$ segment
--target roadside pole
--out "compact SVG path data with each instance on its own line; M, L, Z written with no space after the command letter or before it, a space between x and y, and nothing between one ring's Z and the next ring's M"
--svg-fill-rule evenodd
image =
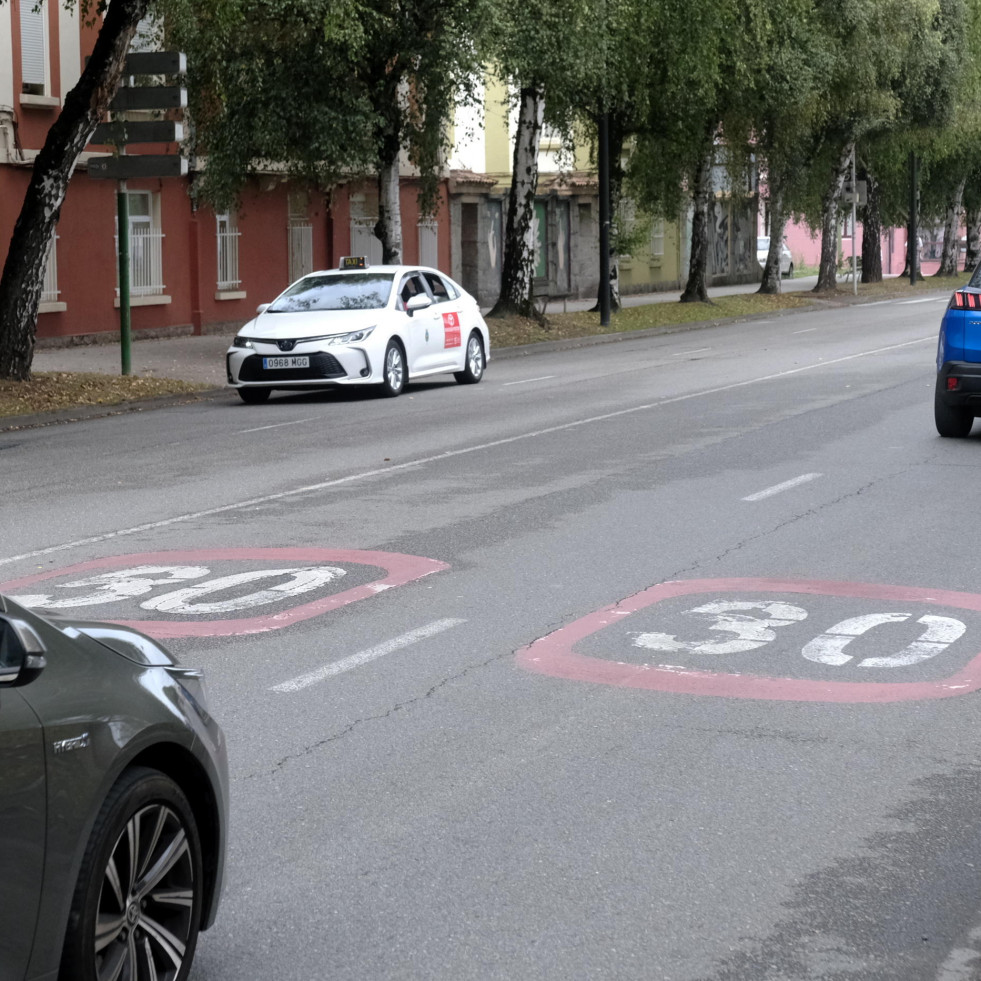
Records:
M118 263L120 330L121 373L123 376L131 374L131 322L130 299L130 255L129 214L127 185L125 180L120 180L117 185Z
M852 178L852 184L853 192L851 196L852 200L852 221L851 225L852 263L853 295L857 295L857 277L856 254L857 222L857 199L858 195L857 191L856 158L856 148L853 143L851 160Z
M605 110L600 114L599 125L599 151L598 155L600 242L600 294L599 301L601 326L609 326L611 313L610 284L610 179L609 142L609 116Z
M187 106L187 92L181 85L156 85L160 76L180 76L186 74L186 58L183 52L135 52L126 56L123 72L125 76L152 76L155 84L145 86L121 85L109 106L113 120L96 125L89 144L114 146L116 152L110 156L91 156L88 162L89 177L116 180L117 229L121 375L131 374L131 279L130 248L131 244L127 179L182 177L188 174L188 160L179 154L126 154L127 145L137 143L180 143L184 137L182 123L173 119L131 120L126 115L134 110L150 110L175 114Z
M911 152L909 157L910 179L910 195L908 241L910 285L914 286L916 282L918 261L918 217L917 213L918 197L918 185L917 162L915 152Z

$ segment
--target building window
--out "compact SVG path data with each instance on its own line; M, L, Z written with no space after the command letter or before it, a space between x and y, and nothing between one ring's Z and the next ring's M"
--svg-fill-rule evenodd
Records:
M22 73L22 93L42 96L47 94L47 30L46 25L47 13L46 4L42 4L39 10L34 10L32 0L22 0L20 8L20 22Z
M47 258L40 301L42 303L54 303L58 302L60 291L58 287L57 260L57 234L53 233Z
M308 217L309 211L309 201L307 193L301 190L289 192L288 199L288 235L289 265L288 276L291 283L313 271L313 227Z
M150 296L163 294L164 288L162 273L162 241L164 237L160 224L159 197L149 192L137 191L127 193L129 216L130 290L131 296ZM117 228L116 250L118 258L118 232Z
M372 206L376 212L374 215L368 214L368 205L364 193L355 193L350 196L350 229L351 255L366 256L370 265L382 264L383 247L380 239L375 236L374 231L377 221L377 203L373 201Z
M217 258L217 290L222 291L233 291L238 289L241 283L239 272L239 233L236 216L231 214L221 214L216 216Z
M438 269L438 226L436 220L423 220L418 223L418 244L419 264Z
M651 255L654 257L664 257L664 246L665 224L663 219L657 219L653 221L651 231Z

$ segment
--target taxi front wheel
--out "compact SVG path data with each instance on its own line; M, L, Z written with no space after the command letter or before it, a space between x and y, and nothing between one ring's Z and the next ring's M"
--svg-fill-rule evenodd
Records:
M392 338L387 345L383 365L383 374L381 388L382 395L386 397L397 397L405 387L406 374L404 352L398 341Z
M462 384L474 384L480 381L483 375L485 362L483 344L479 335L475 330L468 339L465 364L462 371L454 373L456 381Z

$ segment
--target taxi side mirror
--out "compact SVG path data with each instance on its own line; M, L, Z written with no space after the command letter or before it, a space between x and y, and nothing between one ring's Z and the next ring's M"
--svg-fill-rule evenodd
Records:
M415 311L427 308L432 304L431 298L426 294L415 294L406 302L406 311L411 316Z
M270 305L269 303L262 303L257 306L256 311L257 315L264 313Z
M35 630L25 621L13 618L0 617L0 686L11 687L24 685L34 680L46 666L45 645Z

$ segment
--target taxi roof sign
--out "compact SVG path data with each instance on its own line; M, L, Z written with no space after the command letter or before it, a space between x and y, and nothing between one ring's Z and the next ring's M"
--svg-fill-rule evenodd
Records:
M367 269L367 258L364 256L347 256L341 258L339 269Z

